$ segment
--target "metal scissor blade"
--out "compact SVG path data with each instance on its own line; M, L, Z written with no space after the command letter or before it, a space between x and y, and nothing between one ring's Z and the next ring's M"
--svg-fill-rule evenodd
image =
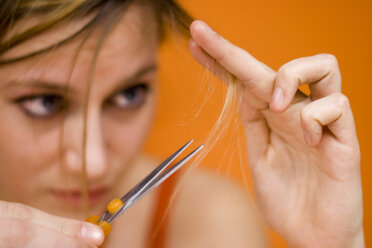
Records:
M125 195L121 197L121 201L125 204L130 198L135 197L139 194L155 179L156 179L159 174L164 171L168 165L172 163L175 158L179 156L193 141L194 140L190 140L165 160L158 166L147 176L143 179L128 192ZM100 217L99 221L115 218L114 216L107 211Z
M187 148L193 141L194 140L191 140L188 142L178 150L169 157L162 163L157 167L147 176L142 180L135 186L126 194L121 198L122 202L124 202L128 201L128 199L132 197L136 197L136 195L141 194L142 191L147 188L147 187L152 181L156 179L159 174L164 171L169 164L173 162L173 160Z
M174 173L179 169L187 162L198 152L205 146L201 145L180 161L165 171L164 173L157 177L139 194L138 194L134 197L133 197L119 210L109 219L110 222L114 220L116 217L120 216L135 203L152 190L163 182Z

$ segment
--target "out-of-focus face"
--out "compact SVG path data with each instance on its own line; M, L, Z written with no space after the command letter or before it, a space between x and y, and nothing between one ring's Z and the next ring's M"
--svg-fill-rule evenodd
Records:
M98 27L81 49L74 64L74 58L82 39L74 40L44 55L8 65L0 67L0 200L21 202L56 214L76 216L75 210L80 211L84 205L81 192L84 122L85 100L89 97L86 131L87 138L86 149L86 170L90 196L89 201L91 205L100 207L113 197L113 193L133 161L138 156L152 121L156 100L157 33L155 19L149 6L141 6L131 5L109 34L101 47L93 77L92 88L88 90L89 75L95 50L102 30ZM18 54L31 50L43 43L51 43L82 23L74 21L56 28L48 33L18 47L14 52Z

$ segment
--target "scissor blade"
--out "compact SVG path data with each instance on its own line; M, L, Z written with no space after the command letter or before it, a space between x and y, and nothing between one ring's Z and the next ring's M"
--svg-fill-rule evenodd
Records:
M130 198L135 196L136 195L141 193L152 181L156 179L159 174L164 171L168 165L172 163L174 159L186 149L193 141L194 140L191 140L188 142L169 157L162 163L157 167L147 176L135 186L126 194L121 198L122 202L126 202Z
M122 209L118 210L110 220L111 221L117 217L121 215L134 204L153 189L159 185L163 182L179 169L186 163L198 152L205 146L201 145L180 161L168 169L154 180L139 194L129 200Z
M158 166L147 176L143 179L128 192L123 196L121 197L121 201L125 204L129 199L140 193L145 189L146 189L149 184L162 172L165 170L168 165L172 163L175 158L179 156L193 141L194 140L190 140L184 145L171 155ZM111 219L115 218L114 214L110 214L107 210L101 217L99 221Z

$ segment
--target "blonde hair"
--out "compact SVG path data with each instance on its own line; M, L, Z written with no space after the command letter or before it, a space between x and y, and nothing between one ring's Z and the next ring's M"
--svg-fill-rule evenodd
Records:
M77 37L83 36L80 49L96 26L102 25L102 33L97 44L89 75L87 92L85 100L84 117L84 128L82 140L82 171L83 175L82 182L82 189L85 205L85 212L88 213L88 184L86 174L86 164L87 120L90 90L92 83L93 75L99 51L102 44L109 31L131 3L149 4L152 8L156 17L158 32L158 38L162 41L166 34L167 27L171 27L181 33L188 34L188 28L192 20L191 16L177 3L173 0L4 0L0 9L0 65L5 65L28 59L45 53L68 42ZM58 24L63 22L81 18L86 16L90 17L89 21L71 34L53 44L47 45L35 51L13 57L5 56L8 52L38 35L50 30ZM14 33L16 25L27 18L40 15L44 18L37 19L41 21ZM63 122L60 134L60 146L62 148L64 128ZM80 48L74 57L73 64L75 64ZM59 152L61 157L62 151Z
M116 18L124 13L125 9L133 2L143 3L151 5L154 11L157 20L159 37L162 40L165 36L167 26L170 26L184 35L188 35L188 28L193 19L180 5L173 0L3 0L0 10L0 56L6 52L42 33L52 28L63 21L84 17L95 12L93 18L82 27L71 35L51 45L24 55L12 58L4 59L0 59L0 64L6 64L26 59L50 50L67 42L97 26L98 23L107 22L107 19L111 19L113 24ZM12 30L18 23L26 18L35 15L43 15L42 21L20 32L12 35L8 37Z
M130 3L137 2L146 3L152 5L157 20L159 39L161 40L165 38L167 27L177 31L187 36L189 35L189 27L192 21L192 17L173 0L3 0L2 7L0 10L0 65L5 65L28 59L47 52L54 48L62 45L77 37L84 36L80 48L89 35L97 25L103 24L102 33L96 49L89 76L87 93L85 98L84 121L84 130L82 140L82 170L83 174L82 183L82 189L85 205L85 212L88 213L88 196L86 172L87 120L89 101L89 94L92 82L93 73L97 60L99 50L108 32L125 10ZM34 51L14 57L4 58L2 55L38 35L51 29L61 22L75 19L90 15L91 13L93 17L79 29L67 37L55 43ZM224 105L218 119L205 140L206 149L195 159L192 168L198 165L206 155L216 144L236 118L236 108L239 101L237 91L236 79L230 75L227 75L232 77L228 81L227 92ZM22 20L35 15L43 15L42 20L34 25L25 29L18 33L12 34L13 28ZM63 123L60 135L60 147L62 147L63 127ZM79 50L74 59L74 63L78 55Z

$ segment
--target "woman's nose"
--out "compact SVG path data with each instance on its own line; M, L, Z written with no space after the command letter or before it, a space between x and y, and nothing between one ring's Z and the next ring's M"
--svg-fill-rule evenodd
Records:
M106 149L104 140L99 111L90 110L85 121L83 115L76 115L65 118L64 133L64 165L69 172L76 174L82 174L85 163L85 166L87 177L92 180L101 177L106 173L107 167Z

